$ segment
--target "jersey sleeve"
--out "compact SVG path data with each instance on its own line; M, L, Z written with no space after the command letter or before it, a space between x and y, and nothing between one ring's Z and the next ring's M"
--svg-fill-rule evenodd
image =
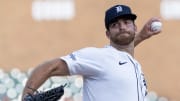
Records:
M95 50L90 48L84 48L86 49L82 49L74 52L65 56L61 57L60 58L65 61L68 66L68 68L71 76L72 75L76 75L89 76L93 76L98 74L101 69L100 70L100 65L99 67L97 61L98 61L96 57L98 55L94 54L97 53L93 51Z

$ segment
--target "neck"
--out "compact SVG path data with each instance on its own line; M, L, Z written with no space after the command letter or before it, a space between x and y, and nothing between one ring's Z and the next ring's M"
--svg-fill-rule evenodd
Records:
M123 51L128 53L132 56L134 57L134 42L129 43L131 44L125 45L119 45L112 42L110 42L110 45L120 51Z

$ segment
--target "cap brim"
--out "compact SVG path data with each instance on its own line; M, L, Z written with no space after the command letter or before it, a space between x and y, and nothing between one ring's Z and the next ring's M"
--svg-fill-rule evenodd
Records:
M118 19L123 19L121 18L125 19L136 20L137 16L134 14L123 14L125 15L116 16L115 18L111 19L110 23L111 23L117 20Z
M125 18L133 20L134 20L138 17L134 14L126 14L118 17L123 18Z

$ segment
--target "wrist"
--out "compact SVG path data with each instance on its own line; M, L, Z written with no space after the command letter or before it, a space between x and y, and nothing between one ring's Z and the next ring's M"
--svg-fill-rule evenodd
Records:
M151 35L145 34L147 33L140 32L138 35L139 40L143 40L147 39L151 37Z

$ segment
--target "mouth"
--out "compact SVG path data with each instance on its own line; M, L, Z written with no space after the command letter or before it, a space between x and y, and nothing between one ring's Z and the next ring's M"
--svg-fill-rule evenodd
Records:
M125 36L123 35L128 36L131 35L127 32L121 32L117 35L120 36L122 35Z
M122 31L118 33L122 34L129 34L129 32L125 31Z

